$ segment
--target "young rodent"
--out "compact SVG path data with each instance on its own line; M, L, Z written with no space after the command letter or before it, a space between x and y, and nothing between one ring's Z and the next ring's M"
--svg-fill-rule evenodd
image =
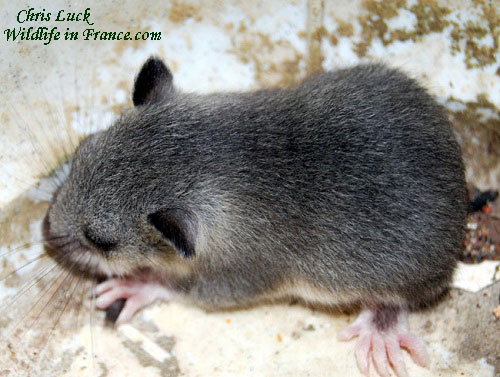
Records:
M174 86L171 72L159 58L149 58L137 76L133 93L134 108L124 113L108 130L89 136L77 149L69 176L56 193L42 225L46 244L55 251L56 259L67 266L78 266L81 271L110 278L97 287L97 306L105 309L118 300L127 300L117 321L126 321L143 306L157 299L184 299L209 309L222 309L289 297L327 306L354 305L362 309L359 319L340 333L341 340L357 337L356 359L361 372L368 373L370 359L381 376L388 376L390 363L399 376L407 375L400 347L406 348L417 363L424 366L428 363L424 343L407 331L406 310L424 307L440 298L447 290L463 240L466 209L464 170L461 154L443 109L414 81L398 71L374 63L317 75L292 88L203 95L180 93Z

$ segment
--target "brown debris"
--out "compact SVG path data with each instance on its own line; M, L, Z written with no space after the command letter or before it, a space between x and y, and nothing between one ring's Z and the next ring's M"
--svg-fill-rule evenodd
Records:
M193 18L199 22L202 18L200 14L200 7L198 6L180 1L173 1L171 7L169 14L169 20L175 23L181 23L189 18Z
M497 199L494 203L490 203L484 206L481 211L470 214L467 219L465 245L463 253L460 258L463 262L470 263L478 263L484 260L500 260L500 216L500 201ZM473 197L478 190L473 187L469 188L469 195Z
M494 314L496 318L496 319L500 319L500 305L498 306L494 309Z

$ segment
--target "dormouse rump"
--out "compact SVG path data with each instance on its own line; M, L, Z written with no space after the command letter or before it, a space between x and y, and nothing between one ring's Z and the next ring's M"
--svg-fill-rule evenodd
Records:
M138 73L132 95L134 106L106 130L89 136L77 149L68 177L55 194L43 224L44 237L59 263L79 266L80 271L108 278L97 287L97 306L105 309L118 300L126 300L117 321L126 321L143 306L159 298L184 301L216 310L290 297L314 304L361 307L360 317L339 335L342 340L357 337L356 358L360 370L367 374L371 358L380 375L387 375L390 364L398 376L407 375L400 347L406 348L417 363L424 366L428 363L424 342L407 330L406 311L431 304L446 293L462 243L466 212L464 170L460 150L444 111L414 80L397 70L378 64L367 64L319 74L292 88L203 95L182 92L175 88L171 72L159 58L149 58Z

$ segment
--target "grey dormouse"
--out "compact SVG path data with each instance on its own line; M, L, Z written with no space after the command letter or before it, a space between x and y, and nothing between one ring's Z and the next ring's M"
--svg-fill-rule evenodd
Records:
M55 195L42 226L45 239L58 261L94 275L105 275L110 278L97 287L97 306L105 309L118 300L126 300L118 321L128 320L139 308L157 299L183 299L211 310L251 305L267 300L294 297L313 304L361 307L360 317L340 334L341 340L359 336L355 354L360 370L367 374L371 359L379 374L387 376L390 365L399 376L407 375L400 348L404 346L419 365L428 364L424 343L406 329L406 310L427 306L446 293L463 240L466 211L464 169L460 150L444 111L415 81L398 71L375 63L319 74L292 88L203 95L181 93L174 87L172 74L159 58L149 58L136 78L133 94L134 108L124 113L108 130L89 136L77 149L69 175Z

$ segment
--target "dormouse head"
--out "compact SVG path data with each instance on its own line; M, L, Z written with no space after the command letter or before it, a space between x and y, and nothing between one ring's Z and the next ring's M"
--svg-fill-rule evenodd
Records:
M43 221L43 234L46 245L52 250L57 260L68 267L87 271L92 274L123 275L145 268L162 268L185 269L196 256L199 243L200 220L194 204L195 200L189 193L190 182L182 176L186 174L178 169L186 153L179 153L172 128L176 121L168 112L168 104L176 95L171 72L159 58L150 58L145 62L136 78L132 95L134 108L125 113L109 129L89 136L79 146L73 159L69 175L54 195L49 209Z

